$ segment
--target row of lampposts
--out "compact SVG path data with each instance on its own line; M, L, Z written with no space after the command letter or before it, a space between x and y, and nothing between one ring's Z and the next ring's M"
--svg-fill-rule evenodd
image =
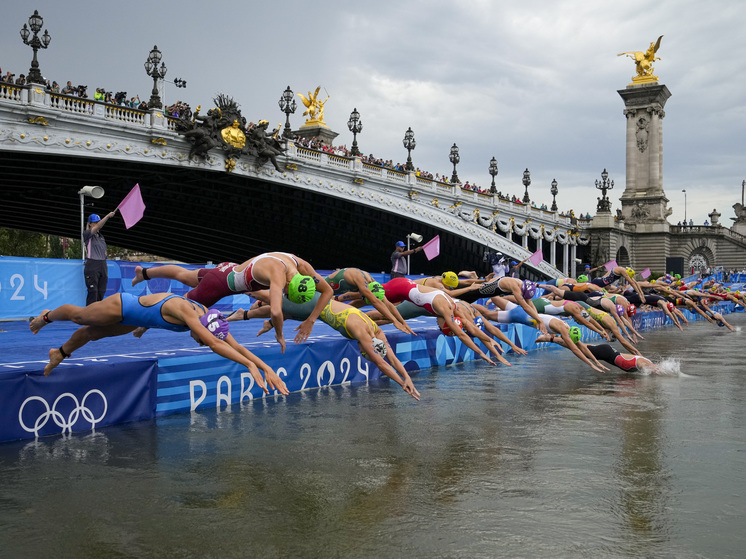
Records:
M31 47L34 53L28 76L29 83L44 83L37 58L38 49L47 48L51 41L51 37L46 29L40 39L38 35L43 26L43 19L36 9L20 32L23 42ZM148 104L148 108L162 108L158 87L158 80L165 80L167 69L160 50L154 45L144 65L146 72L153 80L153 88ZM292 139L289 116L294 113L297 107L293 91L288 86L281 96L279 103L280 110L286 114L285 128L282 135L284 139ZM357 142L357 134L361 133L363 126L359 112L354 108L348 121L348 128L353 135L353 142L350 154L354 156L361 155ZM604 169L601 182L596 181L596 188L602 191L602 198L599 198L598 211L610 211L610 202L605 193L613 188L614 181L608 181L608 172ZM403 145L408 153L405 170L414 171L411 155L416 146L416 140L410 126L404 134ZM449 159L453 166L453 172L450 183L460 183L457 171L457 165L460 161L459 147L454 143L450 150ZM488 172L492 177L490 194L497 194L495 179L498 173L497 161L494 156L490 161ZM522 182L525 188L523 202L530 203L528 188L531 184L530 173L527 168L523 174ZM557 180L553 179L550 191L553 197L551 211L557 211L556 197L558 193ZM186 87L186 80L175 78L173 83L178 88Z

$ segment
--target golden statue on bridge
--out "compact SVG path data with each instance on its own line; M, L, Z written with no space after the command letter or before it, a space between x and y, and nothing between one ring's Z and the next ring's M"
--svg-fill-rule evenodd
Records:
M649 47L645 52L637 51L624 52L617 55L622 56L627 55L635 61L637 75L632 78L632 85L636 84L658 82L658 77L652 74L654 73L653 63L657 60L661 60L661 58L655 56L658 50L663 36L661 35L656 42L651 42Z
M327 98L321 102L318 98L318 95L322 86L318 86L314 92L308 92L308 98L307 98L299 92L298 94L307 110L303 114L303 116L309 115L304 124L304 126L327 126L324 120L324 105L330 97L327 92Z

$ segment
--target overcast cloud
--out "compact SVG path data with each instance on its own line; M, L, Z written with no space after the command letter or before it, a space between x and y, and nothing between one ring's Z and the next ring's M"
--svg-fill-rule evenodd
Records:
M169 69L167 79L187 79L186 90L167 83L164 98L169 104L179 99L207 110L218 92L234 97L248 120L268 119L273 126L285 121L277 102L286 86L305 95L320 85L331 97L325 107L326 123L339 134L336 143L352 145L346 122L353 107L359 110L364 127L357 140L363 152L404 163L403 134L411 125L417 142L412 161L421 169L450 176L449 150L454 141L460 149L459 177L489 187L488 163L494 155L499 164L498 190L522 196L522 170L531 170L530 196L539 203L551 204L550 182L557 178L559 208L594 214L598 193L593 186L605 167L616 184L610 195L616 210L625 185L625 107L617 91L626 87L634 74L634 61L616 55L624 51L642 51L664 34L655 73L671 92L664 121L664 187L674 212L668 219L673 224L684 218L684 188L687 192L687 216L702 224L714 207L722 213L721 222L730 227L733 203L741 201L741 183L746 177L744 154L746 74L746 3L723 0L704 2L691 0L603 2L573 0L475 1L412 0L360 2L278 2L177 1L108 3L43 1L5 3L0 28L0 68L19 74L28 72L33 51L23 44L18 31L37 8L53 40L39 55L41 72L49 79L88 85L91 97L96 87L149 99L152 82L142 67L152 46L157 44ZM290 118L294 129L303 123L300 99L298 112Z

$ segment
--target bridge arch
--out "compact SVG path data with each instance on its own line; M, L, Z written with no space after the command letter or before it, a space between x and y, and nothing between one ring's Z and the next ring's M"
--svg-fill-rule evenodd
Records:
M619 265L625 267L629 267L631 264L630 256L628 251L625 246L620 246L617 251L615 259Z
M714 266L715 258L713 251L705 243L691 250L686 260L687 264L687 270L693 273L697 273L706 268Z

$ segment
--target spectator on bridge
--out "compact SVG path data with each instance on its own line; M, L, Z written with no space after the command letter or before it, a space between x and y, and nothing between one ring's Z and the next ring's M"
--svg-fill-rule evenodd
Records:
M394 251L391 256L391 260L392 266L390 274L390 278L405 277L409 272L407 265L407 261L404 257L421 251L424 247L420 246L409 250L405 250L405 243L402 241L397 241Z
M52 93L60 93L60 88L59 84L55 81L53 81L52 84L51 89Z
M104 238L100 231L105 224L115 213L115 211L106 215L103 219L97 214L91 214L88 218L87 226L83 234L83 240L86 250L86 260L84 266L84 274L87 291L86 305L103 300L106 290L108 281L107 258L107 246Z
M704 222L704 226L708 226L710 225L708 221L709 220L705 220Z
M687 225L692 226L694 225L693 220L694 219L690 219L689 222L690 223Z
M18 85L25 85L26 83L26 79L24 74L21 74L16 80L15 84Z
M66 85L62 90L62 94L69 95L74 95L76 90L72 87L71 81L68 81Z

